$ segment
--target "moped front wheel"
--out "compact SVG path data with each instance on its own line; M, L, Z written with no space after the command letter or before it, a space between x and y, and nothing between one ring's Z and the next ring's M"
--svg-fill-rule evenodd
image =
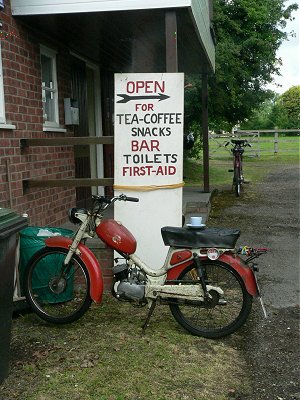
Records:
M208 260L202 262L206 284L220 288L223 292L223 295L214 290L211 294L211 298L203 302L199 301L177 300L176 303L170 304L171 311L175 319L181 326L194 335L210 338L220 338L228 335L234 332L244 324L251 310L252 304L252 297L247 291L244 282L237 272L230 266L221 262ZM200 283L195 265L190 265L182 271L177 280L179 285L186 285Z
M56 324L61 324L70 323L79 319L87 310L91 304L89 275L84 263L74 254L68 266L64 266L64 261L69 250L62 248L48 248L46 247L38 251L30 260L25 270L24 283L24 290L27 301L35 313L45 321Z

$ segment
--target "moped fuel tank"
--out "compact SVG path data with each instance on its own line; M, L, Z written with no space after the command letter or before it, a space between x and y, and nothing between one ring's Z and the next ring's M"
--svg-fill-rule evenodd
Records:
M125 227L119 222L112 219L103 220L96 228L96 232L99 238L107 245L111 248L119 252L127 254L133 254L136 250L137 245L136 240L126 227Z

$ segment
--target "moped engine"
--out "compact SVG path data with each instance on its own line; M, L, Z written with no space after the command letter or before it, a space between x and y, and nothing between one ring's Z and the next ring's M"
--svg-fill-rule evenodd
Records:
M113 271L115 279L115 282L112 290L114 295L118 300L135 301L139 303L143 303L145 299L144 297L145 293L146 276L138 267L134 266L129 266L126 264L121 264L113 267Z

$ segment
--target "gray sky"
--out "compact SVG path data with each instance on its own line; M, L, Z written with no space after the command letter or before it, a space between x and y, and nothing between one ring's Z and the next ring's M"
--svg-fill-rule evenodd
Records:
M300 59L300 49L299 45L300 25L300 19L299 15L300 1L298 0L291 1L289 0L286 5L293 3L298 3L299 7L297 11L292 14L296 18L292 21L288 21L285 31L288 32L294 31L296 33L296 37L290 38L289 41L285 41L281 46L278 51L277 56L281 57L283 65L281 67L280 71L282 76L275 76L275 83L283 86L278 88L275 84L266 86L275 92L282 93L289 89L291 86L300 85L300 69L299 65Z

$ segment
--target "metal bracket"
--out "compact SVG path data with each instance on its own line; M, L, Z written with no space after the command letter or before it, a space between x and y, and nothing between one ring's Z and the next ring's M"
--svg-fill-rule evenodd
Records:
M198 274L204 294L204 298L208 298L209 296L209 295L205 281L205 273L199 256L197 253L193 253L193 256L195 261L196 267Z

